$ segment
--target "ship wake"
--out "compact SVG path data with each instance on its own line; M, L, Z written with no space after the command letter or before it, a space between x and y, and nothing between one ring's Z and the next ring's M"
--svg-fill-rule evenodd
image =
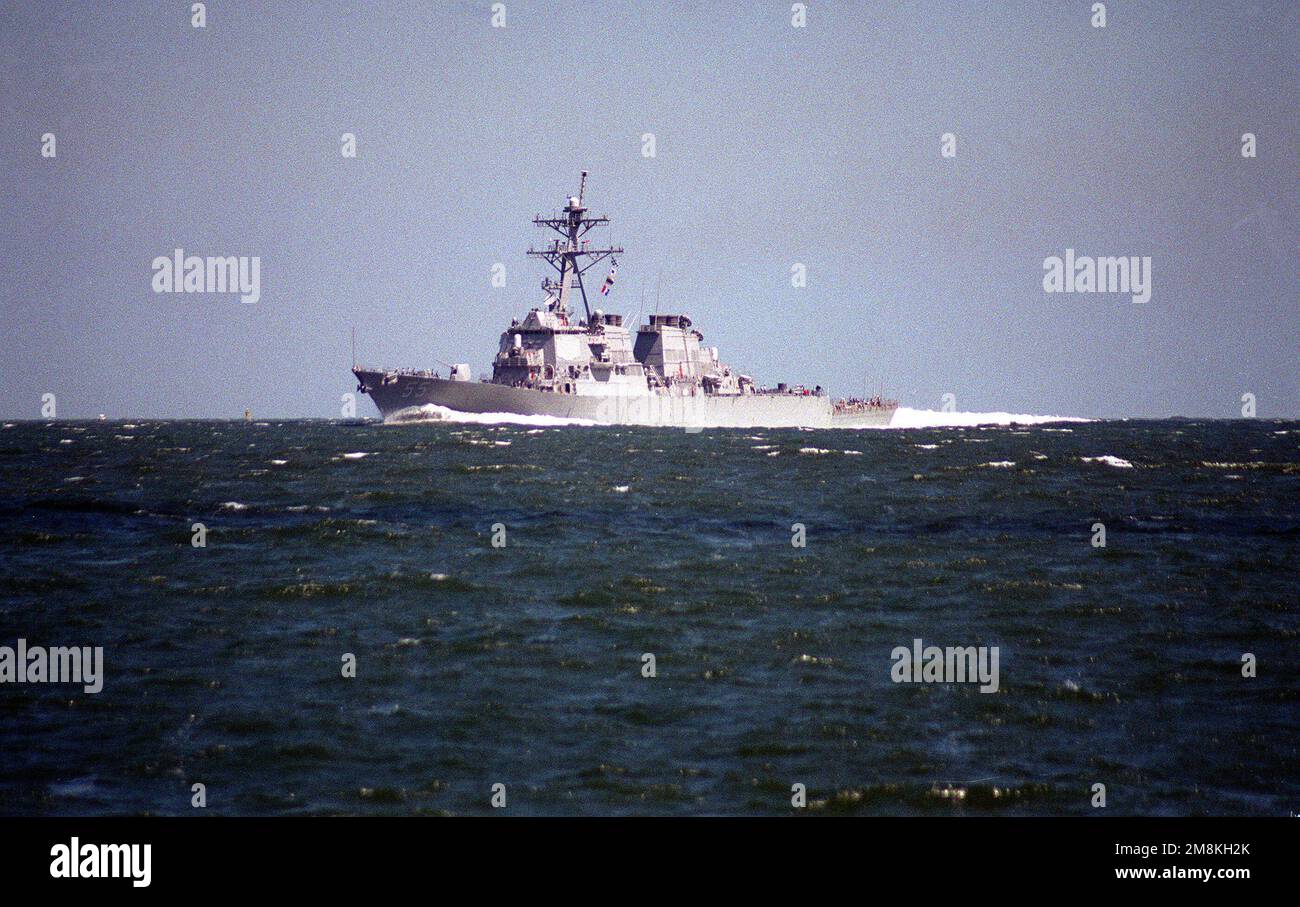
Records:
M436 422L482 424L513 424L540 427L587 426L598 425L593 420L501 412L473 413L457 411L435 404L425 404L419 407L413 407L395 414L386 421L390 424L402 424Z
M1025 425L1095 421L1087 418L1053 415L1020 414L1003 412L947 412L899 407L888 425L834 426L838 429L902 429ZM603 423L587 419L558 417L538 414L522 414L503 412L473 413L454 410L435 404L426 404L399 411L386 420L388 424L443 423L482 424L486 425L509 424L537 427L597 426ZM819 430L805 427L804 431Z
M1053 415L1018 414L1003 412L951 412L913 409L908 407L899 407L888 425L866 427L891 428L923 428L1028 425L1061 422L1088 422L1093 420L1083 418Z

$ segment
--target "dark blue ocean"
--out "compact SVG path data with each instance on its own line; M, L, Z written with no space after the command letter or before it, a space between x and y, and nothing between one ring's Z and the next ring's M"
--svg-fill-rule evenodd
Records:
M104 688L94 695L73 684L0 684L0 812L7 815L194 814L192 784L206 785L206 814L489 814L492 785L505 784L508 815L790 814L792 784L806 785L809 813L1283 815L1299 808L1300 422L1167 420L865 431L711 430L330 422L11 422L0 428L0 646L103 646ZM998 692L970 683L894 683L891 651L916 639L938 646L998 647ZM656 677L642 677L643 653L654 654ZM341 676L344 654L356 656L356 677ZM205 548L192 545L194 522L206 526ZM794 523L805 525L806 548L792 545ZM1094 523L1105 524L1106 547L1093 547ZM1105 784L1106 807L1093 806L1095 784ZM1254 655L1255 677L1243 677L1243 654ZM505 547L493 547L493 524L504 527Z

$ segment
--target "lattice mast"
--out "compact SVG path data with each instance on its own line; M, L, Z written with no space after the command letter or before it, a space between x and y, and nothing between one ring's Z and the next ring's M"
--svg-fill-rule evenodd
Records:
M584 204L585 188L588 172L584 169L581 173L580 191L578 197L570 197L560 215L553 218L534 217L533 224L554 230L560 236L542 249L527 249L528 256L544 258L558 273L558 281L548 277L542 282L542 288L548 295L548 309L568 315L571 292L575 285L581 296L588 323L592 322L592 311L589 307L582 276L586 271L607 257L624 253L622 247L590 248L590 241L582 238L594 227L608 225L608 217L586 217L587 209Z

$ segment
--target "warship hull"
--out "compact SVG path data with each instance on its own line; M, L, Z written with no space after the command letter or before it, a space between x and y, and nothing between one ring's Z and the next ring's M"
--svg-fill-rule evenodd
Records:
M659 426L689 428L776 428L781 427L818 428L888 426L895 408L883 406L879 411L836 417L829 399L823 396L786 394L688 395L655 394L589 395L550 392L531 388L357 368L353 371L363 389L371 398L387 423L429 419L428 404L468 414L496 413L589 421L597 424Z

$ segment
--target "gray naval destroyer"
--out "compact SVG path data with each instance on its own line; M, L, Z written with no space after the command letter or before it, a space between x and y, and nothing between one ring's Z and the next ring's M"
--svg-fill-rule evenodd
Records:
M606 257L614 264L600 291L606 296L613 284L621 247L592 248L586 233L609 222L608 217L591 217L584 201L587 173L582 171L579 195L569 198L557 217L534 217L534 224L559 234L526 254L546 260L559 275L542 281L546 301L502 332L490 379L472 380L468 364L452 364L445 378L438 371L353 367L359 391L370 396L387 423L436 418L440 407L463 413L545 416L607 424L695 428L718 427L855 427L890 424L898 402L876 398L831 400L821 387L782 384L764 388L722 361L685 314L653 314L632 334L621 316L590 307L582 275ZM575 321L571 305L576 290L586 315Z

